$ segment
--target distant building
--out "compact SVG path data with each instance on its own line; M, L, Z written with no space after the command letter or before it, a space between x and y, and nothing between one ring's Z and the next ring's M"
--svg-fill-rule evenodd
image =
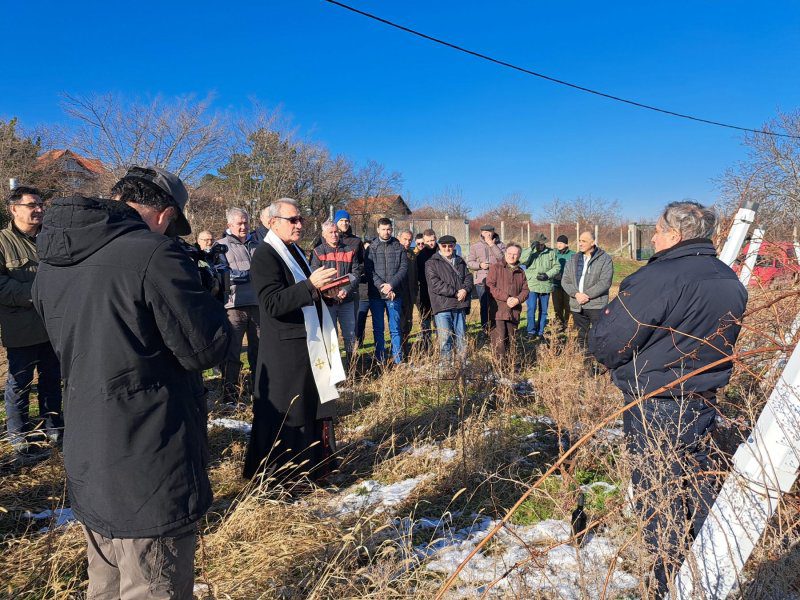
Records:
M37 158L37 167L43 170L48 170L56 174L59 180L59 187L75 192L91 188L101 177L109 172L100 160L82 156L68 149L60 149L47 151Z
M413 213L400 195L389 195L387 196L379 196L356 199L346 204L345 208L350 214L354 231L366 234L375 226L378 219L385 217L394 220L408 217Z

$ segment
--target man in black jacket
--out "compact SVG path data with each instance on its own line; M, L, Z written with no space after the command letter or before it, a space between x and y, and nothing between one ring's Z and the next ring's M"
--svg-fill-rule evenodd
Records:
M710 238L716 221L713 211L690 201L669 204L656 224L653 242L656 252L647 265L622 281L618 297L606 308L590 335L590 350L599 362L611 369L613 380L629 402L655 392L655 396L644 401L623 415L627 445L634 458L632 481L640 515L646 520L645 543L658 558L654 567L659 594L664 594L669 576L680 566L681 550L699 529L715 497L715 481L709 473L708 440L716 419L716 390L728 383L733 363L726 362L662 391L677 379L732 354L748 295L732 270L718 259Z
M438 240L439 253L433 255L426 265L425 272L428 290L443 362L450 359L454 345L459 359L463 360L466 355L466 312L470 305L470 295L473 289L473 277L463 259L455 254L456 238L446 234Z
M223 306L201 287L196 265L166 234L183 236L191 231L182 210L189 196L179 178L161 169L133 167L112 191L117 202L77 196L55 200L37 240L41 263L33 289L33 302L44 322L63 369L65 402L64 457L71 507L84 528L88 544L89 598L192 598L196 523L211 505L212 495L207 472L208 455L204 393L197 372L219 363L226 353L230 331Z

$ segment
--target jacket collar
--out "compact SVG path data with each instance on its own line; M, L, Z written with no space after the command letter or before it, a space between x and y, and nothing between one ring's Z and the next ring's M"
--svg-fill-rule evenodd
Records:
M716 256L716 250L710 239L704 238L696 238L694 239L684 240L671 247L652 255L648 261L648 264L660 260L677 258L694 255L707 255Z

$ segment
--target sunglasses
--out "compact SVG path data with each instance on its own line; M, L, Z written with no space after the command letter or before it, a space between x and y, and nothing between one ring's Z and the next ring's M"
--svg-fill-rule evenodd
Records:
M16 203L13 205L25 207L29 209L33 210L37 208L44 208L45 204L44 202L32 202L28 203Z
M292 225L301 224L304 222L304 217L298 215L290 217L286 217L280 216L278 214L277 218L283 219L289 221Z

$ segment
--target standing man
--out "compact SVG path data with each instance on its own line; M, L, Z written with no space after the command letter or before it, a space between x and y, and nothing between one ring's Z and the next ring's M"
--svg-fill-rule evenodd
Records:
M455 254L456 238L446 234L439 239L439 252L432 257L426 265L426 278L440 346L442 363L447 364L452 357L454 346L458 358L462 361L466 358L466 311L470 303L470 294L473 288L473 278L464 260Z
M404 355L408 357L410 350L410 337L413 324L413 310L418 298L418 291L417 254L411 246L413 235L411 231L407 230L402 232L398 235L398 239L406 254L408 263L408 268L405 282L403 286L402 301L401 328L403 351Z
M244 476L250 478L262 469L270 470L285 467L279 476L281 480L307 473L313 478L324 477L330 469L336 447L332 419L336 414L337 384L346 378L341 361L335 325L322 301L323 295L342 298L346 293L341 289L323 293L320 289L336 277L336 269L322 266L312 271L297 243L302 236L303 219L296 201L283 197L270 205L267 237L253 256L252 277L260 305L264 341L256 367L256 381L252 431L245 460Z
M238 401L240 388L241 354L244 336L247 335L247 352L251 373L251 390L254 377L253 366L258 358L259 340L259 318L258 301L250 279L251 258L258 245L250 234L248 212L239 208L231 208L226 211L228 229L225 236L217 242L227 246L228 250L224 255L228 268L230 282L229 291L225 305L232 330L232 336L227 355L222 366L223 384L222 403L234 403Z
M264 241L267 232L268 214L268 208L265 208L260 211L259 216L259 223L254 230L251 235L253 240L257 246L259 244Z
M346 367L350 364L355 347L355 328L357 311L354 305L358 299L358 289L363 267L358 258L357 250L351 246L345 246L340 240L340 232L336 224L332 221L327 221L321 225L321 233L324 241L312 251L310 266L312 270L322 267L336 269L336 277L350 276L350 283L343 288L345 292L344 297L325 297L324 300L335 327L338 322L344 341L347 360Z
M214 243L213 236L211 232L207 230L204 230L197 234L195 247L199 250L204 251L208 250L212 247Z
M578 330L578 341L582 348L586 348L590 329L600 318L602 311L608 303L609 291L613 277L613 265L611 256L596 246L593 232L585 231L579 235L578 247L579 252L574 255L565 267L561 285L570 298L570 308L574 322Z
M713 211L693 201L669 203L657 222L652 242L656 252L646 265L622 281L618 297L606 308L591 334L589 348L599 362L612 370L613 381L624 394L626 404L653 392L698 369L733 353L748 295L733 271L718 259L711 239L717 219ZM716 421L716 391L728 383L733 365L729 361L641 402L623 415L626 443L635 460L632 473L634 496L645 526L644 537L648 549L654 556L659 598L667 590L667 582L681 565L683 552L702 525L716 495L714 467L708 457L708 443Z
M430 346L432 331L432 317L431 304L426 275L426 264L434 255L438 253L438 247L436 234L434 230L429 228L423 231L423 237L421 249L418 253L416 262L419 291L418 309L420 313L421 335L421 345L423 349L427 350Z
M152 599L192 597L197 524L213 499L207 473L208 451L205 401L197 373L222 361L228 344L229 327L223 306L202 288L196 265L171 237L192 233L183 211L189 195L177 176L155 167L132 167L111 191L115 201L77 196L57 199L45 217L38 243L41 264L33 289L34 304L44 322L63 368L65 385L65 419L64 460L71 507L83 527L88 544L88 598Z
M515 335L520 321L522 306L529 296L529 289L524 270L520 266L519 261L521 253L521 248L518 244L511 242L506 247L504 264L494 263L490 267L486 282L491 299L490 309L493 313L496 323L495 328L491 331L492 349L496 356L503 358L509 349L514 347Z
M408 259L405 250L392 234L393 229L391 220L387 218L380 218L377 225L377 236L366 251L365 260L366 274L375 342L375 358L380 364L384 359L385 346L384 335L384 313L388 314L393 360L396 365L402 361L401 325L403 288L408 270Z
M543 340L546 328L550 294L553 288L553 278L558 274L560 267L555 252L550 248L546 246L547 238L542 232L535 236L530 248L526 249L520 260L526 269L526 277L530 293L527 300L527 335L533 338Z
M495 238L495 227L486 223L480 229L480 239L470 246L467 262L468 267L473 272L475 292L479 300L480 312L480 321L483 332L487 334L494 325L489 309L490 299L485 282L491 264L504 262L504 254L505 246L500 240Z
M570 311L569 296L564 290L561 283L566 265L575 253L568 247L568 239L566 235L559 235L556 242L556 257L559 263L559 272L553 279L553 285L552 298L555 315L561 331L566 331L568 326Z
M48 438L55 442L61 439L63 429L61 379L59 364L48 337L45 327L32 302L32 287L39 263L36 248L36 241L41 229L44 215L44 204L37 189L20 185L8 195L7 204L11 217L10 225L0 232L0 323L3 346L7 349L8 371L4 397L8 437L16 455L21 459L43 453ZM29 396L34 376L34 370L38 371L38 389L39 417L35 421L30 418Z

